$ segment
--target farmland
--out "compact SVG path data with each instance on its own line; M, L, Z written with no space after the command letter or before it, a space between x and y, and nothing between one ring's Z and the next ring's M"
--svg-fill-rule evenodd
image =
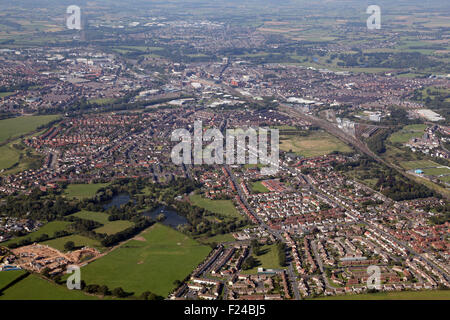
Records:
M143 232L136 238L123 244L104 257L95 261L82 269L83 277L87 284L95 284L106 285L110 288L122 287L127 292L138 295L148 290L162 296L167 296L174 288L173 281L184 279L206 256L210 251L209 247L204 246L171 228L161 224L157 224Z

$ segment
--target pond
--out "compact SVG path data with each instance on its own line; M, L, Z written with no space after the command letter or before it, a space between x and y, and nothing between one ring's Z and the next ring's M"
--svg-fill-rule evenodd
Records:
M161 213L165 215L166 219L162 222L163 224L171 227L176 228L181 225L187 224L188 221L185 217L181 216L175 211L166 207L162 206L158 208L150 212L151 211L145 212L143 214L144 216L149 217L155 220L157 219L158 215L162 214Z
M120 194L115 196L109 202L103 206L104 210L107 210L113 207L121 208L119 207L121 206L128 203L131 199L131 197L127 194Z

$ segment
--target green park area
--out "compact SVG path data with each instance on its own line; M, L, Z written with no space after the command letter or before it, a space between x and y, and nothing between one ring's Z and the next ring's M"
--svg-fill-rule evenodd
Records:
M258 268L271 269L283 269L286 267L282 267L279 262L278 251L276 245L267 245L263 246L259 249L260 251L260 255L253 255L257 262L257 264L254 268L247 270L243 271L244 274L255 274L258 272Z
M204 199L201 195L190 195L190 200L193 205L203 208L209 211L223 216L230 217L242 218L242 217L237 210L231 200L216 200Z
M109 185L106 183L99 183L95 184L70 184L66 189L63 194L68 198L75 198L80 200L94 197L97 192L102 188L104 188Z
M254 193L265 193L269 192L269 189L262 184L262 181L256 181L251 184L251 189L253 192Z
M121 287L127 292L137 296L147 291L166 297L175 287L174 280L182 280L192 272L204 259L210 253L210 248L201 244L181 233L169 227L160 224L156 224L133 239L123 244L105 256L82 268L83 279L89 284L107 285L111 289Z
M313 157L326 155L335 152L350 152L353 150L344 143L335 137L325 132L318 131L310 133L308 136L301 136L289 135L285 136L281 135L280 140L280 150L287 152L291 152L304 157Z

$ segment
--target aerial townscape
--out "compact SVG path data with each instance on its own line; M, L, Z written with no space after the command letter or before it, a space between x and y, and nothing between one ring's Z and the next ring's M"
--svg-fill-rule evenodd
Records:
M371 29L366 10L371 3L355 0L306 1L230 0L219 1L191 0L149 1L145 0L39 1L0 1L0 300L354 300L403 299L450 300L450 2L440 1L375 1L381 10L381 25ZM223 162L174 161L175 151L182 144L183 160L226 152ZM270 132L266 149L277 161L257 161L263 147L261 132ZM237 144L227 133L237 132ZM174 132L189 134L179 139ZM246 164L235 161L241 154Z

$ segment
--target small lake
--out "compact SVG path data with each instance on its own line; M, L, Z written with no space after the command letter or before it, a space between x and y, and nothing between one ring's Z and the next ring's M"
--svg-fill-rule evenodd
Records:
M115 207L120 208L120 206L121 206L128 203L131 199L131 197L127 194L121 194L114 196L109 203L106 204L102 207L106 210L111 209L109 208Z
M143 215L147 217L149 217L155 220L157 219L158 215L162 214L161 213L165 215L166 219L162 222L164 225L176 228L181 225L187 224L188 221L185 217L181 216L175 211L167 208L163 206L160 207L151 212L144 212Z

